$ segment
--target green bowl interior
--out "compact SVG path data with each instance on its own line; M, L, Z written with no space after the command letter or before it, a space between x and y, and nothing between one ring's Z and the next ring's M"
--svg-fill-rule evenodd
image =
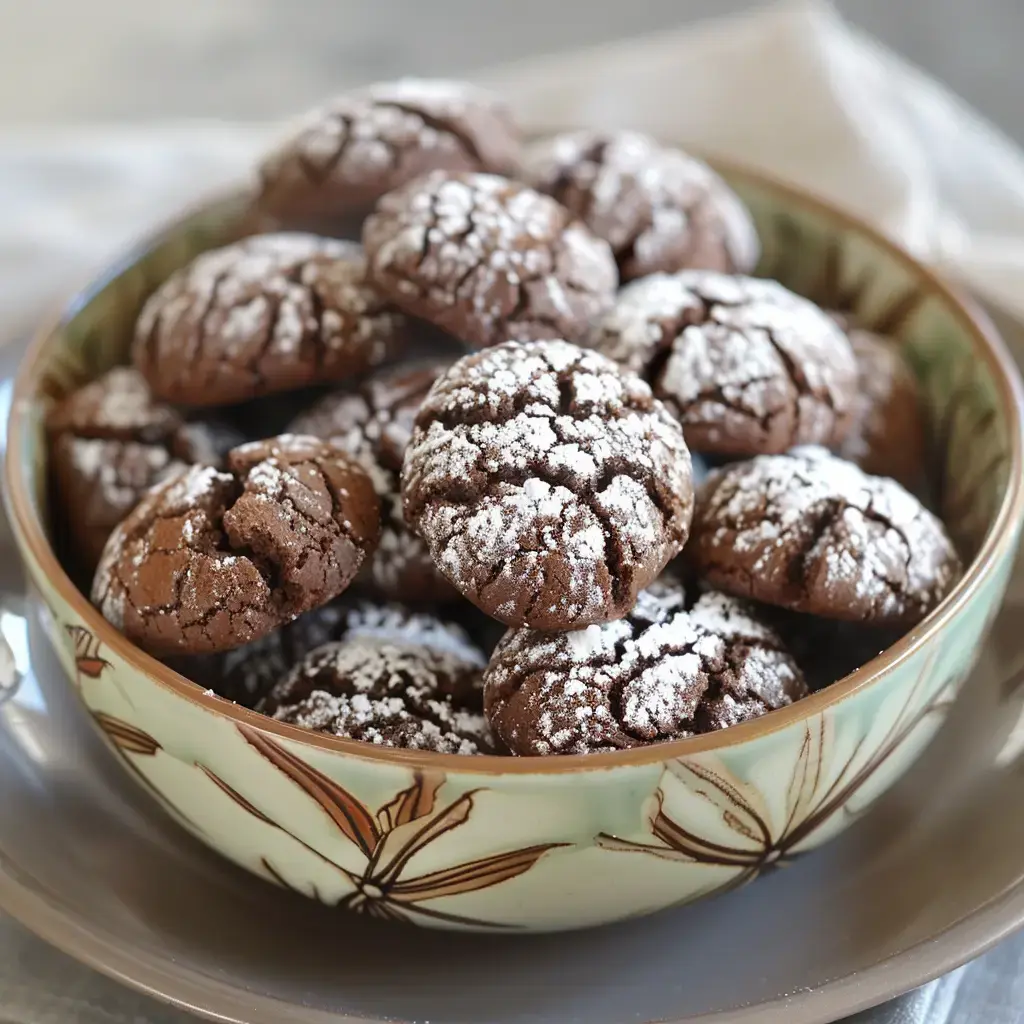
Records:
M852 313L863 327L898 338L922 384L930 423L930 474L940 512L966 561L976 554L993 523L1008 483L1013 419L997 384L994 360L984 357L969 317L955 307L938 285L906 259L827 208L744 172L725 172L755 217L764 250L758 274L776 279L826 308ZM47 404L112 366L126 361L134 321L147 295L172 272L203 251L245 235L248 211L244 196L238 195L214 202L183 219L152 243L131 254L70 307L46 346L32 421L24 435L23 468L40 517L46 523L46 454L41 423Z

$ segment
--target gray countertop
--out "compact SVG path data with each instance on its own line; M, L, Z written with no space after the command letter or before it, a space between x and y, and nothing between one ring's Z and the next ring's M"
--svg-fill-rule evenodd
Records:
M747 0L647 0L642 4L613 0L334 0L177 0L172 4L117 0L0 0L0 124L190 116L259 119L291 113L348 84L402 73L449 74L500 61L652 31L709 16L745 10L758 5ZM945 82L1017 139L1024 140L1024 65L1018 53L1024 34L1024 4L1019 0L837 0L842 14Z

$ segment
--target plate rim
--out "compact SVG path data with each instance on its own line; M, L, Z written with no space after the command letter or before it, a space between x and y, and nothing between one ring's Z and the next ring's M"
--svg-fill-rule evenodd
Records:
M62 953L135 991L206 1020L227 1024L383 1024L386 1019L338 1014L244 991L211 976L148 952L126 947L105 929L94 925L66 905L58 905L24 880L31 876L0 845L0 910ZM883 1003L919 987L977 958L1024 927L1024 882L1024 877L942 930L859 971L838 976L817 987L764 1002L678 1018L663 1018L659 1024L825 1024Z

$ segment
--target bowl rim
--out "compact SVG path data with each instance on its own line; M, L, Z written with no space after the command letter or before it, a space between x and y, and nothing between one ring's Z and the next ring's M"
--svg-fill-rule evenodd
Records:
M708 156L708 162L726 176L777 194L783 203L808 208L869 240L917 278L925 291L939 298L969 336L988 368L1008 418L1009 460L1007 489L979 550L955 588L925 619L870 661L829 686L789 706L721 731L611 752L537 757L450 754L385 747L303 729L268 717L210 693L137 647L106 621L61 567L23 483L21 453L48 344L57 332L102 290L175 232L186 221L218 205L245 198L242 186L216 192L189 206L147 234L76 293L34 335L21 359L14 383L3 472L5 501L23 559L33 558L40 573L101 643L108 645L128 665L184 699L235 724L255 728L285 740L333 753L410 769L454 771L464 775L551 775L659 764L675 758L731 747L778 731L813 716L884 679L960 613L1012 551L1024 512L1024 385L998 330L976 300L857 216L806 189L734 161Z

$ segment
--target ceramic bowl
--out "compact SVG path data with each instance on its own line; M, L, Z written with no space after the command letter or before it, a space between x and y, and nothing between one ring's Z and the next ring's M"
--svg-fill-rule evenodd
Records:
M144 299L167 275L200 252L241 235L247 205L242 195L221 198L175 223L75 299L55 328L37 337L19 371L9 429L5 492L16 537L53 643L84 705L122 763L183 825L218 852L270 881L333 906L433 927L484 930L554 930L592 925L649 912L740 885L841 832L905 771L937 730L972 666L1005 590L1024 506L1021 385L995 330L963 297L871 230L821 202L748 172L722 168L753 211L765 249L759 270L829 308L850 310L867 326L900 339L923 387L930 410L932 465L943 516L969 567L943 605L890 649L844 679L790 707L718 733L623 752L533 759L459 756L392 750L309 732L268 719L211 695L137 649L102 619L63 571L46 536L47 466L42 422L48 403L125 357L134 319Z

